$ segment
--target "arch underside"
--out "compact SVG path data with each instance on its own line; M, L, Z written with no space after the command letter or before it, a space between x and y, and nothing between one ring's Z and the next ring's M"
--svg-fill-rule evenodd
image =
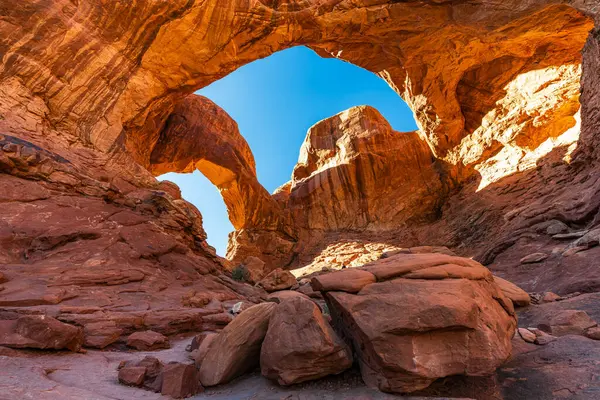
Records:
M557 145L572 145L577 139L582 49L593 26L593 5L583 1L436 2L357 1L343 0L277 1L222 0L158 2L143 0L127 10L120 2L107 2L98 7L94 2L39 4L30 11L48 23L36 25L36 19L16 14L8 16L0 27L5 62L0 77L5 101L0 106L1 126L7 131L38 142L88 168L100 166L116 174L127 173L133 181L151 180L146 170L158 174L199 169L220 188L237 232L233 235L232 257L238 260L271 242L270 261L288 266L293 261L289 251L302 252L304 237L342 230L377 230L435 218L453 189L475 177L481 188L533 164ZM416 182L410 181L411 197L398 199L397 193L384 191L391 183L381 178L381 187L368 188L363 181L375 159L382 160L376 146L365 145L366 156L354 157L342 168L312 171L310 176L295 180L273 197L257 181L252 154L231 119L213 106L189 95L247 63L295 45L307 45L322 55L343 59L378 74L410 104L420 129L417 133L404 135L420 159ZM328 197L333 189L348 192L336 201L347 206L348 215L360 215L359 221L348 218L315 226L324 204L323 199L306 188L326 180L330 183L320 196ZM357 194L370 192L388 195L401 205L382 218L373 203L356 201ZM396 155L383 162L371 177L407 160ZM129 24L115 23L123 12L132 13ZM382 127L375 134L385 137L385 123L374 117ZM71 35L63 35L75 26L86 27Z

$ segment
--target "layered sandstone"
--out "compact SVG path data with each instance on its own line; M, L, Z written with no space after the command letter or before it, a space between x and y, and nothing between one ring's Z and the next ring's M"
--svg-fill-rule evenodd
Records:
M429 148L416 132L395 132L382 115L371 107L361 106L350 109L316 124L308 132L300 151L299 160L294 170L291 181L278 190L272 197L286 213L286 224L293 239L293 247L276 260L269 252L269 246L265 245L273 235L282 234L267 226L253 230L249 227L231 237L228 257L234 261L242 261L248 253L266 258L271 266L285 266L291 254L307 252L319 244L319 238L327 232L375 231L399 227L409 222L423 222L433 218L447 190L440 177L443 172L444 166L436 162Z
M352 223L344 211L336 222L315 203L306 215L296 210L292 224L256 181L251 154L232 121L208 101L185 96L249 62L294 45L308 45L322 55L336 56L381 75L412 106L420 131L409 140L419 150L429 146L433 156L445 162L440 181L444 188L478 171L483 177L480 187L493 183L505 175L529 168L556 144L572 144L576 140L580 51L593 24L591 17L598 9L591 1L539 1L417 2L328 0L292 1L174 1L164 5L145 0L124 9L119 2L58 2L4 8L5 17L0 27L1 47L4 57L0 85L0 129L4 132L33 142L100 176L125 175L130 181L151 184L153 180L140 165L158 173L200 169L222 190L236 228L231 255L238 262L264 248L263 260L281 267L296 263L297 255L308 252L296 242L305 240L294 225L349 229L396 224L404 213L421 218L432 212L427 205L442 202L444 191L435 199L428 196L422 208L413 210L369 196L369 211L361 204L357 221ZM360 160L360 171L337 169L331 184L321 185L319 179L334 171L318 173L303 187L325 192L342 188L336 180L347 174L369 179L369 169L379 165L376 160ZM439 191L437 179L425 171L426 182L397 181L415 191ZM319 195L290 189L290 205L299 210L299 202L313 202ZM349 213L362 200L346 198ZM306 179L317 170L308 169L294 179ZM127 13L129 22L122 25L123 13Z
M495 283L489 270L470 260L438 254L400 254L370 264L348 276L350 271L336 272L313 279L313 288L325 294L336 328L352 341L359 360L362 377L366 384L387 392L405 393L423 389L439 378L459 374L479 376L490 374L510 356L512 339L517 324L512 304ZM349 280L355 284L347 286L342 283ZM368 275L373 279L365 279L362 275Z

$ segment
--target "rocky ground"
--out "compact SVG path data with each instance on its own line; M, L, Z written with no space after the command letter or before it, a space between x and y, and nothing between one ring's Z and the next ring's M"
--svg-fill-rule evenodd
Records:
M504 399L595 399L600 393L596 378L600 373L600 342L580 335L566 335L544 345L527 344L517 335L513 341L514 355L491 378L452 378L440 381L421 396L441 398ZM165 362L173 361L188 362L186 349L192 337L171 337L171 349L146 352L89 350L87 354L1 349L0 356L3 372L0 376L1 399L27 398L44 399L159 399L162 395L118 384L117 369L121 361L140 360L148 354ZM200 399L359 399L418 399L418 395L406 397L385 394L365 387L356 368L337 376L284 388L262 377L257 370L220 387L210 388L191 398ZM600 294L587 294L560 301L529 306L518 311L521 328L548 322L548 316L567 309L584 310L593 318L600 319Z

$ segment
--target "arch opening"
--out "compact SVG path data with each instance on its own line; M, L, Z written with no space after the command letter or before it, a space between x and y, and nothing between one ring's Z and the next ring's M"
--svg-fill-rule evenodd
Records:
M338 202L355 204L347 216L353 219L358 206L360 224L322 221L323 213L316 211L307 215L298 197L311 204L319 202L310 197L316 182L332 181L331 171L321 171L301 190L294 191L294 184L285 186L272 197L258 184L237 183L227 193L259 193L245 204L237 202L242 211L229 210L236 230L229 243L251 242L250 249L229 248L230 259L259 251L268 243L280 243L267 252L276 258L298 246L306 232L334 230L379 229L384 221L399 226L410 221L418 221L439 213L447 195L472 177L479 176L482 188L506 176L533 165L553 147L572 145L576 141L578 98L574 93L579 81L580 51L593 24L591 19L569 5L545 5L515 12L508 11L505 19L495 18L481 25L485 16L473 21L471 13L457 14L462 23L475 24L480 30L467 29L457 21L440 23L441 14L420 15L432 29L416 32L398 31L397 20L389 26L383 17L380 36L356 37L353 31L345 32L338 37L291 36L254 54L253 59L296 44L307 44L319 54L343 59L376 73L404 98L416 116L421 149L415 153L430 160L418 165L426 165L417 196L400 201L408 211L402 213L391 210L385 218L370 214L368 201L356 202L356 195L333 196ZM357 172L337 170L330 188L343 188ZM294 27L296 20L286 20L288 10L270 10L280 17L283 26ZM228 66L234 69L249 61L239 56L247 45L254 46L258 41L236 47L238 64ZM157 160L155 147L147 156L155 174L162 169L155 166L165 160ZM369 11L398 10L412 5L395 3ZM129 147L137 140L135 123L127 129ZM440 42L432 38L433 31L435 36L446 35L454 40ZM357 164L366 165L374 161L357 158ZM289 266L294 260L286 259L275 264ZM497 158L511 158L506 168ZM308 177L293 173L298 182ZM426 204L425 209L413 209L416 204ZM363 181L354 188L366 189ZM272 36L282 40L275 29ZM335 15L341 10L328 10Z
M247 65L195 93L212 101L202 100L195 117L201 117L203 129L198 135L190 134L190 125L180 126L191 107L175 111L167 121L167 127L178 126L176 134L171 127L168 142L159 140L154 150L155 158L151 160L153 172L176 171L160 175L159 179L171 180L181 187L183 196L187 198L205 215L211 215L204 223L210 242L221 256L226 254L228 232L248 226L247 208L252 206L244 198L256 196L265 198L268 194L259 190L259 184L270 193L290 181L298 160L298 154L306 137L306 133L314 124L355 106L369 105L380 111L397 131L415 131L417 127L411 109L386 82L372 73L349 63L333 58L323 58L308 48L301 46L279 52ZM201 179L196 172L193 179L183 174L198 171L208 179ZM257 178L258 185L239 187L240 182L252 182ZM209 183L220 189L221 197L215 197ZM199 109L209 107L210 118ZM206 192L207 196L198 195L197 191ZM224 112L216 111L222 107Z

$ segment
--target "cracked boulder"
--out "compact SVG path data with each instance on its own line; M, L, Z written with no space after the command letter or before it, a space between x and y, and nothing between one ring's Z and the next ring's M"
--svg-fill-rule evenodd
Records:
M262 346L260 361L262 374L268 378L276 380L282 385L289 385L321 378L325 376L340 373L352 366L352 357L350 349L337 335L326 320L318 307L310 300L304 296L297 296L282 302L275 308L269 323L269 328Z
M343 285L325 294L335 328L352 342L359 362L363 379L367 385L388 392L406 393L426 388L438 378L456 375L479 376L490 375L510 357L512 340L517 324L512 303L502 292L487 269L472 260L440 254L399 254L388 258L376 261L362 268L376 277L378 282L366 284L357 293L354 286L346 292ZM335 272L324 276L332 280L337 276L342 280L346 272Z

